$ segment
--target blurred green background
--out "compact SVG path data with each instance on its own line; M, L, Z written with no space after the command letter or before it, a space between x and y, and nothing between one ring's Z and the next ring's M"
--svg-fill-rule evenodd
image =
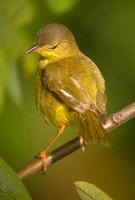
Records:
M44 123L40 115L38 115L35 104L34 89L34 80L38 58L34 55L26 56L25 52L32 44L35 38L36 32L42 27L50 23L58 22L67 25L72 31L75 36L81 50L93 60L99 67L106 81L108 101L108 114L118 111L135 100L135 1L113 0L94 1L92 0L26 0L1 0L0 3L0 156L8 162L15 170L19 170L35 156L47 143L55 132L55 128ZM94 184L114 198L120 200L135 199L135 121L132 120L112 132L113 145L109 148L98 145L89 145L85 153L80 150L67 157L50 167L45 175L38 174L25 180L25 184L34 200L48 200L52 199L77 200L78 198L73 188L73 183L78 180L83 180ZM65 132L58 141L54 148L66 142L77 135L77 131L70 126Z

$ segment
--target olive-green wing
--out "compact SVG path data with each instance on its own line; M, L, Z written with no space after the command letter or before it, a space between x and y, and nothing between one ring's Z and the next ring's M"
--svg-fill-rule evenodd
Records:
M62 62L60 62L53 64L49 64L45 69L44 79L44 83L47 85L48 89L55 93L59 99L60 99L68 106L74 110L78 111L79 112L83 112L86 110L92 110L97 111L102 114L106 113L106 106L105 85L104 80L101 73L100 72L96 65L87 57L82 56L80 57L64 59Z
M95 110L95 105L94 105L88 92L78 78L76 74L72 75L72 76L68 74L68 76L61 70L63 69L55 70L55 75L53 70L50 70L48 68L48 71L45 70L43 81L45 85L48 89L49 90L54 93L55 96L61 100L69 107L73 110L82 113L86 111L86 110L93 111ZM51 69L51 67L49 68Z

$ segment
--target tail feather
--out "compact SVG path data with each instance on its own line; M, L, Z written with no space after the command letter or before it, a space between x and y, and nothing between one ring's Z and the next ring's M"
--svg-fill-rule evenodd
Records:
M111 142L107 132L103 127L101 122L100 118L97 113L88 111L87 112L79 114L79 122L81 131L80 134L81 135L83 139L86 144L89 143L99 143L103 144L107 146L110 146Z

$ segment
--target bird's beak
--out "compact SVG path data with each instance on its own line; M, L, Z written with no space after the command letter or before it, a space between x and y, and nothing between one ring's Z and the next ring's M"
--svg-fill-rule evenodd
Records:
M37 51L39 47L35 44L27 50L26 53L27 54L31 53L36 52L36 49Z

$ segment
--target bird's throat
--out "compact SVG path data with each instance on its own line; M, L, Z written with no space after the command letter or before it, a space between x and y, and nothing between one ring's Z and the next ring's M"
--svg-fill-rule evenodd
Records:
M48 64L53 63L60 59L59 57L55 52L49 51L40 50L38 53L42 56L42 58L39 63L39 67L40 69L45 68Z
M55 52L51 51L47 50L49 51L41 49L37 52L43 57L49 59L53 59L58 57L58 56Z

